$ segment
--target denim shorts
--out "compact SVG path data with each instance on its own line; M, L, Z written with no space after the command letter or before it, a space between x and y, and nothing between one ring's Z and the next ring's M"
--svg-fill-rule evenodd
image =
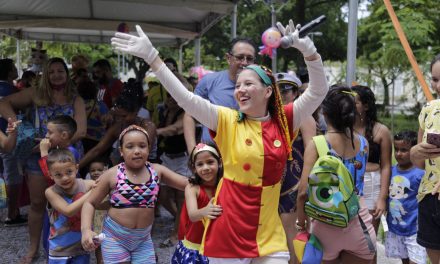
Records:
M0 153L3 163L3 176L6 185L18 185L22 183L23 181L23 174L20 172L18 168L20 164L19 164L18 160L13 154L7 153Z
M418 211L418 222L417 243L424 247L429 249L440 250L440 202L438 199L438 194L435 195L427 194L419 204Z
M40 158L40 153L34 153L29 156L29 158L24 162L25 170L26 172L31 175L39 175L43 176L43 173L40 167L38 162Z

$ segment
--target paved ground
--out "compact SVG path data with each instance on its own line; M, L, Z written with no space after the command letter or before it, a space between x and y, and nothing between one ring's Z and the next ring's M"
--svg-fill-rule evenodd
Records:
M0 264L18 263L20 257L26 253L28 243L27 226L15 227L4 227L2 222L0 225ZM153 228L153 241L155 245L156 252L159 258L158 264L165 264L170 263L170 259L174 251L174 247L164 248L159 247L160 242L166 239L173 226L173 220L170 214L168 214L165 210L161 210L161 217L157 217L155 220L155 224ZM383 264L397 264L402 262L396 259L388 259L384 257L384 249L382 245L378 244L378 263ZM46 263L43 251L41 249L41 257L33 263L41 264ZM0 210L0 219L4 220L6 212L5 210ZM91 263L95 263L94 257Z
M6 210L0 208L0 264L6 264L19 263L20 258L26 254L26 250L29 242L27 231L27 226L13 227L3 227L3 221L6 216ZM161 217L156 217L152 237L159 260L158 264L166 264L170 263L170 259L174 252L175 247L164 248L160 248L159 244L167 238L170 231L173 227L173 220L170 214L163 210L161 212ZM47 262L46 261L42 248L40 251L40 256L34 263L42 264ZM95 263L94 256L91 263Z

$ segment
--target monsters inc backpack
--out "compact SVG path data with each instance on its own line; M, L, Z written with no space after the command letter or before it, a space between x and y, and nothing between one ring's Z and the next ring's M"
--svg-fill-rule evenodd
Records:
M305 205L305 211L308 216L327 224L339 227L347 227L350 220L354 217L358 215L359 207L359 202L358 197L355 191L355 184L352 175L345 166L341 159L335 156L331 155L326 141L325 137L323 135L313 137L319 156L313 167L308 179L308 200Z

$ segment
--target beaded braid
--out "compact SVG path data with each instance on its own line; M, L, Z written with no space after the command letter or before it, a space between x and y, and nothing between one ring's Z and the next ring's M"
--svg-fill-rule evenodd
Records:
M292 153L292 148L291 143L292 145L292 140L290 136L287 118L284 109L281 96L278 88L274 84L275 88L275 102L276 106L275 108L277 116L277 121L279 125L283 132L283 138L285 142L284 142L287 146L288 156L289 154L289 160L293 160Z
M272 81L272 87L274 94L275 104L274 109L277 120L278 125L279 127L282 131L283 136L283 140L287 147L288 154L289 160L293 160L292 153L292 145L291 147L292 141L289 131L289 128L286 115L284 111L284 106L283 104L281 95L271 71L265 67L261 67L265 70L266 73Z

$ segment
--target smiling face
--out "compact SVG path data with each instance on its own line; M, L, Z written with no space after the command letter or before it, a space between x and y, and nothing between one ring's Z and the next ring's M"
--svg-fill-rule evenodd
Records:
M125 163L128 168L134 169L138 169L143 167L148 159L149 152L148 141L147 136L142 132L135 130L131 130L125 134L121 140L121 144L120 151L121 155L124 159Z
M50 63L48 72L49 76L49 81L51 85L57 86L66 84L67 80L67 73L65 69L63 64L59 62L55 62L51 64Z
M203 184L210 186L215 186L215 185L217 181L217 177L219 166L219 164L217 160L210 151L200 151L195 158L194 167L197 174L203 181Z
M247 115L251 117L263 117L267 115L267 104L269 99L272 94L272 87L264 85L256 72L252 70L248 69L244 69L238 76L234 92L234 96L239 105L240 111Z
M255 50L253 46L245 42L237 42L233 47L231 53L226 54L227 59L229 66L229 73L231 80L236 80L237 76L242 70L245 67L255 62Z
M50 176L54 181L57 186L61 187L64 191L68 192L72 191L75 187L76 181L76 177L78 169L77 165L71 162L55 162L49 167Z

